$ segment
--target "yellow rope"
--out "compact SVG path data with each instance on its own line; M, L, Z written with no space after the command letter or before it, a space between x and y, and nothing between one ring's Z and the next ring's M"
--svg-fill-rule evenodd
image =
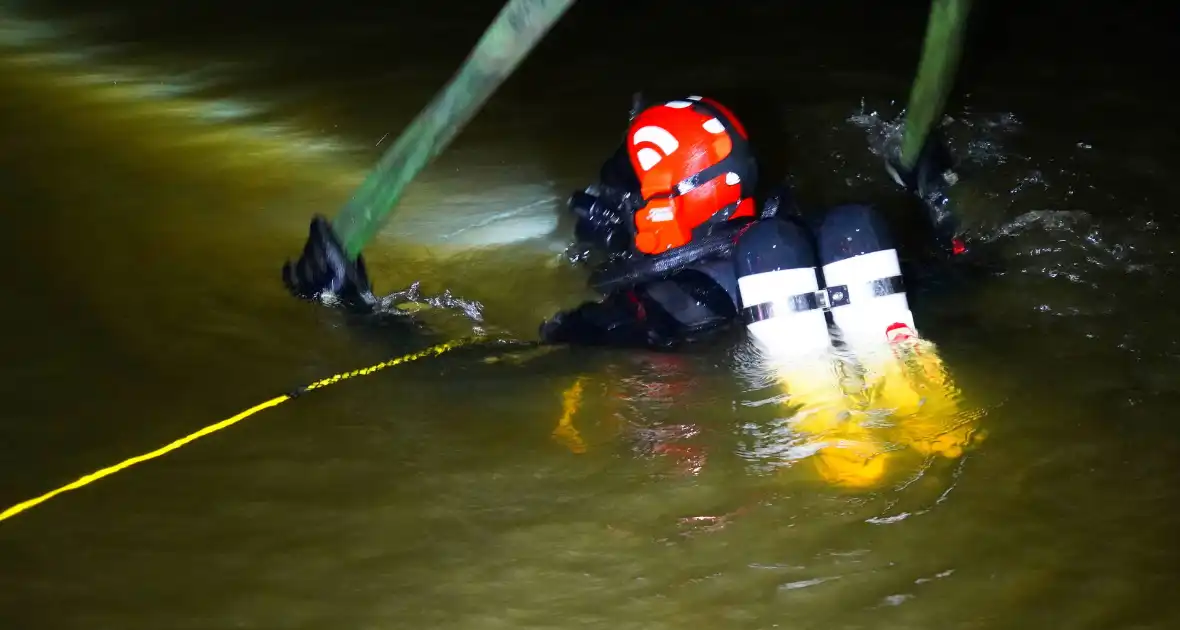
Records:
M203 428L153 451L136 456L84 476L68 484L29 500L17 504L0 513L0 521L10 518L65 492L77 489L132 466L164 455L203 437L233 425L263 410L276 406L294 398L305 392L323 388L354 377L368 375L387 368L432 356L436 356L475 341L479 337L471 337L437 345L419 352L395 358L364 368L331 376L314 382L289 393L256 405L234 416Z

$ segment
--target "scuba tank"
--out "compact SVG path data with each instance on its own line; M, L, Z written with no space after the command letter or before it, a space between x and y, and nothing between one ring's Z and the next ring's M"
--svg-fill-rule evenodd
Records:
M844 342L853 346L888 344L890 327L897 331L898 325L914 330L913 316L909 307L896 249L888 239L888 232L878 216L865 206L849 205L835 208L826 215L819 229L819 250L830 312Z
M795 223L784 220L767 220L752 225L742 235L737 245L734 260L742 306L741 314L748 331L762 350L775 357L811 355L830 347L826 315L816 297L820 290L820 280L817 273L814 250L804 230Z

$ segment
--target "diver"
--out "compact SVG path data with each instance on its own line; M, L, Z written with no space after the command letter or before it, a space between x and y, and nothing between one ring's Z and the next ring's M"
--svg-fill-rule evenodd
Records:
M568 206L576 218L575 239L596 262L589 283L602 297L557 314L540 325L539 336L543 344L601 345L669 349L709 336L739 321L764 344L829 345L827 312L846 335L895 336L913 328L896 249L881 218L867 205L843 205L808 220L796 209L788 191L782 188L757 202L758 166L745 128L729 108L710 98L692 96L632 109L626 139L601 170L598 183L572 195ZM372 290L362 256L350 263L326 218L316 216L300 260L283 265L283 280L291 294L306 300L333 300L352 312L371 313L380 302ZM946 210L945 187L954 181L949 154L935 134L926 144L915 169L907 172L891 159L886 169L900 185L922 198L927 211L934 255L949 256L964 251L954 219Z
M957 457L980 437L961 409L958 391L933 344L919 336L909 307L898 249L881 217L869 205L845 204L808 216L799 210L784 187L758 198L758 167L746 128L728 108L712 99L693 96L632 110L625 140L601 170L598 182L569 198L580 259L591 263L590 285L603 297L558 313L540 325L541 346L562 344L672 350L715 335L741 321L756 351L753 373L782 390L784 404L796 409L782 418L821 478L840 487L867 488L879 483L906 457ZM340 303L351 313L380 313L385 300L374 297L362 257L350 264L327 219L315 217L302 258L283 267L284 284L299 298ZM923 202L921 243L925 261L952 260L965 251L945 190L957 180L948 153L937 134L932 134L912 171L900 168L895 156L887 157L886 172ZM581 376L563 395L563 412L552 437L578 454L587 448L574 422L584 382ZM697 454L677 453L696 468Z

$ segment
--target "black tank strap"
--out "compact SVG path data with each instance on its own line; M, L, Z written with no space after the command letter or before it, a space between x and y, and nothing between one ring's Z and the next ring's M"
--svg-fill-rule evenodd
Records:
M760 321L794 313L820 309L826 311L851 304L847 285L838 285L816 291L789 296L785 307L776 307L775 303L767 302L745 307L741 311L742 320L747 325ZM897 275L867 282L874 298L905 292L903 276Z

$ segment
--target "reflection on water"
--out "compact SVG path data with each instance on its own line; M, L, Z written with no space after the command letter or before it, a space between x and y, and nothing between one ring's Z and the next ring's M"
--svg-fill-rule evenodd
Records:
M957 460L984 438L978 427L987 410L967 404L933 342L908 335L896 341L856 353L843 349L810 360L776 361L756 349L738 353L739 371L756 384L746 395L770 393L770 397L741 400L747 407L769 407L780 415L766 422L750 421L742 428L746 438L740 452L759 472L772 472L805 461L814 468L815 476L833 485L860 490L879 489L892 482L903 488L938 460Z
M405 366L314 393L162 459L56 499L0 526L0 620L5 628L372 628L635 627L1167 628L1180 621L1174 591L1177 450L1170 414L1179 373L1169 278L1177 236L1163 201L1175 187L1149 139L1165 133L1160 119L1143 116L1100 130L1079 113L1106 97L1097 89L1067 109L1000 85L953 108L943 127L970 174L955 189L984 266L958 283L920 284L909 296L926 343L878 358L835 355L794 373L770 370L739 334L684 355L570 349L530 352L493 346ZM0 24L0 208L12 219L2 255L10 274L0 439L6 505L182 435L300 383L421 348L428 340L406 326L371 327L288 297L278 281L282 260L297 253L312 212L333 213L387 144L462 56L454 51L410 65L381 62L377 46L414 47L412 20L341 20L285 40L273 30L209 52L154 32L147 44L5 12ZM912 207L892 189L874 151L899 132L897 98L909 77L888 77L872 34L862 34L873 60L803 36L835 19L820 9L788 8L798 40L755 36L744 61L622 62L624 52L591 45L609 31L625 42L661 11L644 5L614 31L599 28L613 5L580 6L554 38L419 181L367 257L378 291L425 320L443 337L486 329L531 339L541 317L585 297L581 276L561 257L569 227L558 208L612 146L637 77L672 92L706 78L723 88L755 74L792 78L775 88L770 119L783 124L803 202L874 198L901 227ZM479 9L462 28L476 34L486 18ZM432 17L423 40L449 22Z

